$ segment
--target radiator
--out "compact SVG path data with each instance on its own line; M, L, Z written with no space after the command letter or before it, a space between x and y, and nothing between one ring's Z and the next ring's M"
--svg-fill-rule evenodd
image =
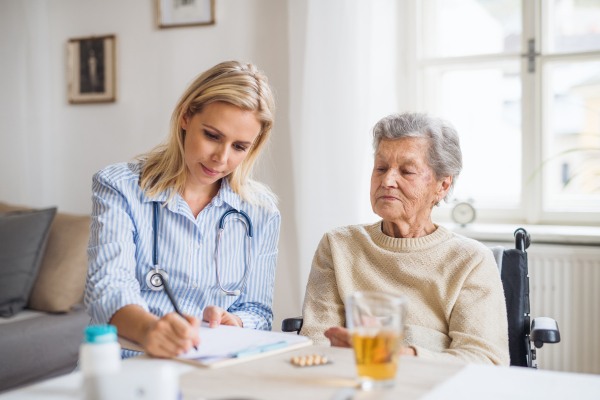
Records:
M561 337L561 343L547 345L537 351L539 369L600 374L600 247L581 246L545 245L533 245L527 250L529 268L531 311L532 318L539 316L551 317L557 321Z

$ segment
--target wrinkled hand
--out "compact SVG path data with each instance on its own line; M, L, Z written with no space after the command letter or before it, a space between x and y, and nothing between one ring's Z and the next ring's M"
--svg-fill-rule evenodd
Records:
M331 342L331 346L351 348L352 347L350 334L346 328L338 327L333 327L324 332L324 334ZM416 355L416 351L411 347L401 346L400 353L401 355L414 356Z
M209 306L204 309L203 316L203 320L210 323L210 328L215 328L221 325L228 325L238 327L243 327L242 321L237 315L230 313L223 309L219 307L215 306Z
M331 346L351 348L351 340L349 332L346 328L338 327L333 327L324 332L324 334L331 342Z
M166 315L152 323L148 328L141 343L146 352L153 356L163 358L171 358L184 353L190 350L192 346L197 346L201 343L198 333L200 322L197 318L191 316L185 315L185 319L178 314L174 312Z

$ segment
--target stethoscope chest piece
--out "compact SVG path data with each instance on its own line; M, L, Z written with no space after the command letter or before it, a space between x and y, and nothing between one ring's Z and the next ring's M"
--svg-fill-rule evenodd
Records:
M165 271L161 269L157 269L153 268L147 273L145 278L145 282L148 288L154 291L158 291L163 289L163 279L168 282L169 277Z

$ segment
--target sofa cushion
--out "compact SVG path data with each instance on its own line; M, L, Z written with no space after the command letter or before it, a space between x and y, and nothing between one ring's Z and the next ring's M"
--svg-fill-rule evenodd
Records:
M17 211L4 214L0 214L0 277L0 316L7 317L13 315L23 309L27 303L43 257L50 227L56 213L56 208L41 210Z
M61 213L57 213L49 232L46 250L38 275L30 295L28 307L36 310L52 312L66 312L82 301L87 269L87 255L86 250L89 237L90 217ZM13 206L0 202L0 213L17 210L28 209L24 207Z
M88 242L90 229L90 217L65 214L58 213L51 227L45 254L38 276L31 293L28 307L36 310L54 312L68 311L76 304L83 300L83 296L87 270L87 254L86 250Z
M0 318L0 392L37 381L73 371L77 365L79 349L83 339L83 329L89 324L90 318L82 308L70 313L56 314L42 313L25 310L21 314L28 313L33 314L31 318L24 318L20 319L16 316L14 321L4 321ZM45 393L45 397L52 397L50 393Z

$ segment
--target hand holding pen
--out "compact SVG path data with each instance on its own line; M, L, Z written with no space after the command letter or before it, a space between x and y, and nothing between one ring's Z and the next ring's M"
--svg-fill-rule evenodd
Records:
M161 277L163 286L167 295L175 310L181 317L187 320L192 319L192 318L197 321L197 319L192 317L187 317L182 313L172 292L166 279L162 279L162 275ZM198 331L198 326L194 327L194 324L191 324L197 333ZM198 345L194 344L194 347L197 351L197 346ZM185 334L187 332L180 332ZM191 322L193 321L188 321Z
M142 323L139 327L141 336L139 342L147 353L155 357L164 358L172 358L183 354L190 350L192 346L196 346L200 344L199 330L200 320L192 316L184 315L184 319L174 311L159 318L143 310L140 306L134 305L125 307L136 307L145 316L147 316L147 321Z
M150 355L169 358L175 356L185 353L190 347L190 340L195 349L201 341L198 334L200 322L197 318L185 315L181 311L167 280L161 280L168 298L177 313L170 313L157 320L149 327L148 332L145 336L144 345ZM203 319L209 323L211 328L215 328L222 324L240 327L244 326L239 316L228 312L217 306L207 306L203 312ZM181 317L189 322L182 321Z

